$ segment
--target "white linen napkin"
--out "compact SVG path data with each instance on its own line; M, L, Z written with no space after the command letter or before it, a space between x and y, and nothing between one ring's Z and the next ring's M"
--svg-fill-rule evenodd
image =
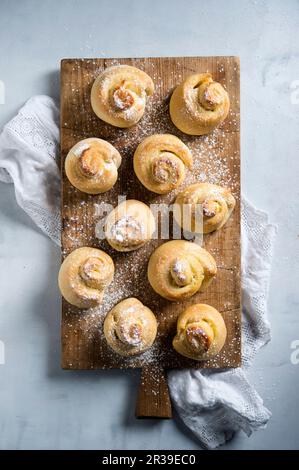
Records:
M60 244L60 176L58 167L59 149L59 111L53 100L46 96L36 96L29 99L19 112L4 128L0 136L0 181L14 183L16 198L19 205L31 217L38 227L46 233L55 243Z
M243 299L242 344L243 368L216 371L210 370L193 370L171 371L168 376L171 397L178 414L188 428L194 433L205 448L214 448L230 440L236 431L243 430L248 436L255 430L266 426L271 414L264 406L261 398L252 386L247 382L245 372L259 348L270 340L270 328L267 316L266 305L271 266L272 248L277 228L269 223L267 214L256 209L243 198L242 203L242 291ZM55 243L60 244L60 174L58 166L59 156L59 111L53 100L46 96L37 96L30 99L14 118L5 126L0 136L0 181L14 183L17 202L33 220Z

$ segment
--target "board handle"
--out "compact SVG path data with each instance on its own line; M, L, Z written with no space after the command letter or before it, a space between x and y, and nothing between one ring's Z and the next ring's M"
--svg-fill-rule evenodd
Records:
M157 418L168 419L172 418L172 414L171 403L165 370L162 368L155 366L146 366L142 368L141 377L135 413L137 418Z

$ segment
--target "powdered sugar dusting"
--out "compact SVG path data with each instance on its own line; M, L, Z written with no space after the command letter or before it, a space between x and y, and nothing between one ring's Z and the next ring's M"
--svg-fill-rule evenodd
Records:
M111 234L108 235L121 244L124 243L132 243L139 242L145 238L145 228L143 223L130 216L124 216L115 222L115 223L111 228Z
M145 365L176 367L196 365L193 361L186 360L173 351L171 344L176 328L176 318L183 308L195 302L209 303L223 312L228 328L228 341L222 355L199 366L220 367L237 365L235 351L240 351L240 337L238 330L240 319L238 297L236 297L239 267L237 239L232 243L230 235L233 224L238 223L233 215L229 224L221 232L205 237L205 246L216 259L218 268L217 279L205 293L196 294L191 300L176 304L166 301L153 292L147 280L147 266L150 253L162 242L154 240L137 250L129 253L116 253L105 241L101 242L95 238L94 227L99 218L94 207L101 202L110 203L116 206L118 195L126 195L128 199L136 199L148 203L172 203L178 192L178 188L165 195L158 195L146 190L138 181L133 171L132 158L137 145L147 136L158 133L169 133L178 136L191 150L193 157L193 168L186 171L186 177L179 190L194 182L208 182L229 187L235 198L239 201L239 124L238 101L230 81L232 76L237 73L229 59L216 61L211 71L207 65L200 72L213 71L214 77L228 90L232 105L228 119L210 135L198 137L187 136L174 127L169 116L169 99L174 86L193 70L194 66L188 67L188 59L176 59L169 72L163 72L163 67L154 60L135 59L129 64L139 67L149 74L155 83L155 95L148 98L144 116L136 126L128 129L117 129L99 120L91 109L89 95L93 81L104 68L98 59L72 61L71 81L64 83L68 90L67 98L70 106L66 107L62 116L63 128L67 128L67 137L62 132L62 141L73 145L84 138L97 137L107 140L119 150L122 156L122 163L119 170L119 178L113 189L99 197L81 193L72 187L64 179L63 200L63 256L79 246L93 246L101 248L111 255L116 266L114 280L105 292L102 305L93 309L80 311L65 302L63 314L63 335L65 366L71 368L120 368L141 367ZM107 346L103 333L103 322L106 315L119 301L132 296L138 298L155 313L159 325L157 338L151 349L139 356L128 358L119 357ZM125 61L105 60L105 66L118 65ZM77 83L81 83L83 78L84 87L79 87ZM225 291L220 289L225 285Z
M90 145L86 143L81 143L74 149L73 154L79 157L80 157L84 151L89 149L90 147Z
M176 259L172 267L172 270L175 274L179 281L184 282L186 279L186 270L188 267L187 261Z

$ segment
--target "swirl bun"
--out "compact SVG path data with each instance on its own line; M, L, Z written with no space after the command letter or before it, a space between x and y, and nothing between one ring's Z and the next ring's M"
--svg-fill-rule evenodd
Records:
M186 145L177 137L169 134L151 135L143 140L138 146L134 155L134 170L141 183L149 190L159 194L165 194L178 187L183 181L185 177L185 171L186 167L190 168L192 165L192 156L190 151Z
M152 253L148 265L148 279L152 287L158 294L167 299L172 301L176 301L188 298L197 292L205 289L210 283L217 271L216 262L209 252L195 243L182 240L172 240L161 245Z
M112 282L114 274L114 263L110 256L103 251L98 249L87 247L83 247L75 250L66 257L61 266L58 278L59 287L62 295L69 303L80 308L89 308L94 307L100 304L103 298L105 288Z
M183 229L190 230L195 233L209 233L219 229L227 222L235 206L235 200L229 189L216 185L208 183L196 183L187 187L181 192L177 196L175 203L174 217L177 222ZM196 217L198 210L202 210L202 219Z
M147 205L137 200L126 200L119 204L107 217L104 229L106 238L108 242L115 250L125 252L136 250L142 246L151 239L155 229L155 220L151 211Z
M225 344L227 333L226 327L222 315L214 308L206 304L196 304L189 307L179 315L177 322L177 333L173 341L173 347L179 354L198 361L207 360L218 354Z
M145 306L136 298L128 298L119 303L109 312L104 321L104 334L108 344L115 352L123 356L131 356L140 354L151 347L156 337L157 331L157 322L155 316L151 310Z
M153 94L154 90L154 85L152 79L144 72L138 68L126 65L119 65L117 66L112 66L106 69L96 78L91 91L91 103L93 110L98 117L104 121L114 126L122 128L127 128L136 124L143 116L145 109L147 98Z
M229 98L227 93L220 83L213 81L212 76L208 73L195 74L188 77L173 92L170 102L170 115L174 125L184 133L192 135L201 135L210 133L227 117L230 105Z
M65 172L71 184L78 189L83 192L91 194L97 194L105 192L112 188L117 179L118 173L118 169L121 163L121 157L118 151L109 143L101 139L95 138L88 138L77 143L69 152L65 161Z

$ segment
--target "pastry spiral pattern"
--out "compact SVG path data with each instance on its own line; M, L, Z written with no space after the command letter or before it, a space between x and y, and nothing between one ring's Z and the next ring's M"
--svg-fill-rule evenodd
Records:
M190 297L199 291L204 290L210 283L216 274L217 269L215 260L209 252L195 243L182 240L172 240L161 245L153 252L149 260L148 267L148 279L152 287L158 294L167 299L173 301L179 301Z
M107 241L117 251L127 252L135 250L141 247L151 239L155 229L155 219L149 207L145 204L136 200L126 200L119 204L108 216L106 220L104 230Z
M118 176L118 169L121 163L121 157L118 151L109 142L96 138L88 138L77 143L69 152L65 161L65 172L71 184L78 189L83 192L91 194L97 194L105 192L112 188L116 181Z
M206 183L196 183L187 187L177 195L175 202L174 216L176 221L182 228L195 233L209 233L219 229L227 222L235 206L235 200L229 189L214 184Z
M183 132L190 135L200 135L207 134L213 131L218 125L224 121L228 114L230 105L229 97L227 93L220 83L214 81L212 77L209 73L193 74L186 78L174 91L171 97L170 104L170 116L175 126Z
M159 194L165 194L178 187L183 181L185 177L186 168L191 168L192 164L192 156L190 151L186 145L177 137L169 134L151 135L143 140L138 146L134 155L134 170L141 183L149 190Z
M219 353L225 344L227 332L224 320L221 314L214 308L206 304L196 304L189 307L179 315L177 322L177 333L173 340L173 347L178 353L184 356L198 361L207 360L213 357Z
M142 353L151 347L156 337L157 331L157 322L155 316L151 310L135 298L128 298L117 304L107 315L104 322L104 334L108 344L115 352L122 356L134 356Z
M142 117L144 113L148 97L152 95L154 91L154 85L152 79L143 71L135 67L127 65L112 66L104 70L96 79L92 87L91 94L91 103L93 110L98 117L104 121L114 126L122 128L127 128L136 124Z
M88 247L83 247L75 250L68 255L63 262L59 271L58 282L62 296L71 304L81 308L89 308L94 307L100 304L103 298L105 289L112 282L114 274L114 264L112 258L102 250Z

